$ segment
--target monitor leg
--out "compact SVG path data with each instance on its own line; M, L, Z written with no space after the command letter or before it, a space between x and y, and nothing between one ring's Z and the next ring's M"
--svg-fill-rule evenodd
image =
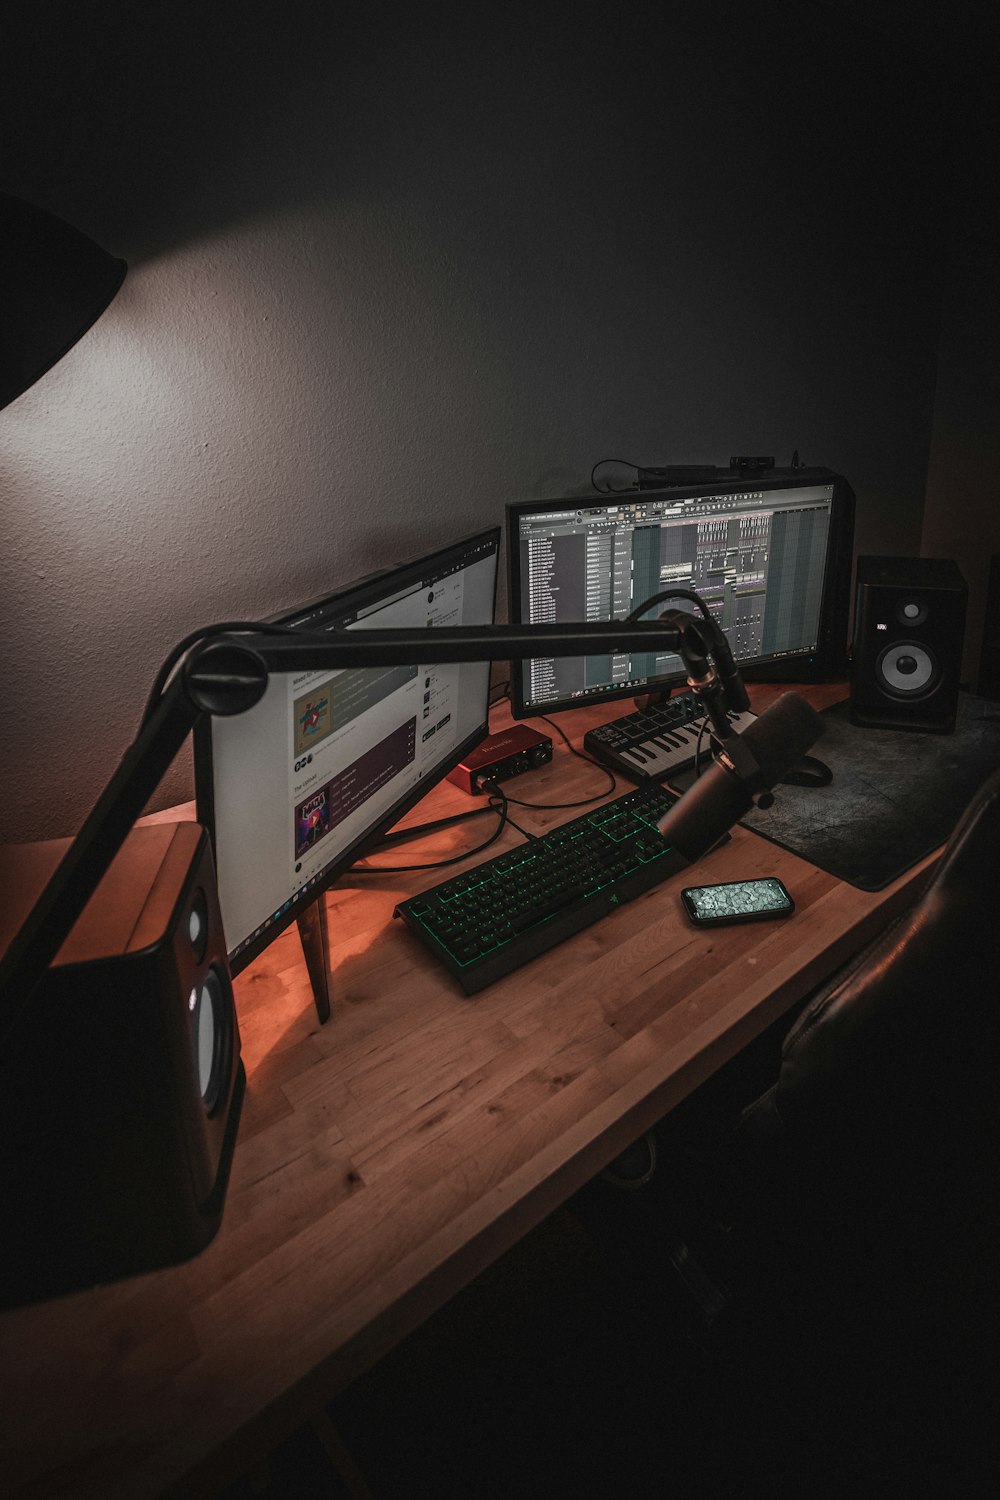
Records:
M330 1018L330 974L328 958L329 949L327 913L325 897L321 894L297 917L297 924L319 1022L324 1023Z
M637 697L633 700L637 711L647 711L652 708L666 704L673 694L674 688L668 685L661 689Z

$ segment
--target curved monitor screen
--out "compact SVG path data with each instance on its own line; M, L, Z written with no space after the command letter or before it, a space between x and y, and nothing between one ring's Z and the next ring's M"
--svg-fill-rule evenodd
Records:
M226 948L234 973L243 968L342 871L354 861L488 733L489 663L474 663L273 673L261 702L247 713L201 724L194 739L198 818L212 831ZM381 572L268 621L311 633L334 629L491 624L494 614L500 531L496 527L405 565Z
M720 480L713 485L528 502L507 506L507 547L511 619L516 623L622 620L649 598L674 586L698 592L725 633L736 662L778 675L784 667L801 679L837 670L845 661L853 532L853 494L840 477L823 470L794 480L758 477ZM525 660L515 668L513 702L518 717L641 693L682 682L685 675L679 655L666 652ZM663 608L694 609L693 603L680 599L662 603L648 613L654 620Z

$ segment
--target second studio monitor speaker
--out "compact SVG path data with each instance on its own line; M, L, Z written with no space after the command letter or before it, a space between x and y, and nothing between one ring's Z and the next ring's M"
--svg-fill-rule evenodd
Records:
M246 1082L208 834L195 823L148 824L134 828L34 993L5 1019L7 1034L0 1058L0 1177L6 1225L0 1241L0 1306L14 1306L186 1260L206 1246L219 1229ZM31 909L69 841L5 849L0 860L0 953Z
M863 556L858 558L854 624L851 717L857 725L944 732L955 729L968 591L956 563L942 559Z

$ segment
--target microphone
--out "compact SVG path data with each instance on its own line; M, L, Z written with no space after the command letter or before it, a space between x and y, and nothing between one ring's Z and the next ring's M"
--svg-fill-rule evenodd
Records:
M771 804L770 788L781 782L820 735L823 727L819 714L799 695L790 691L779 698L740 735L732 735L724 743L714 764L689 788L659 822L660 831L689 863L707 853L756 801L763 807Z

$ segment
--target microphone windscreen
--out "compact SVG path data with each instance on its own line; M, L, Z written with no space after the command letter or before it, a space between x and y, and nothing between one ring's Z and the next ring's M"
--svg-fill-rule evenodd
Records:
M763 782L770 788L778 784L809 749L822 732L823 724L819 714L798 693L788 692L780 697L746 729L742 737L757 761Z
M701 858L751 808L754 792L777 785L797 763L822 732L822 719L801 696L789 691L758 717L740 737L751 752L761 772L756 786L716 761L659 821L660 830L676 850L689 861Z

